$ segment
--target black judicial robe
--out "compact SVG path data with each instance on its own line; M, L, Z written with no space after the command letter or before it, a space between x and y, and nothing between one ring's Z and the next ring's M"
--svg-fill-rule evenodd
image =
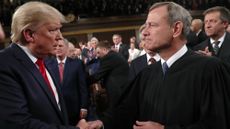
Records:
M128 129L132 127L136 120L143 121L153 121L165 125L165 129L230 129L230 116L229 91L230 83L229 70L228 66L223 64L220 60L214 57L207 57L196 54L190 50L189 50L170 67L165 76L163 76L161 64L160 61L144 69L137 77L122 96L122 103L119 105L115 114L117 129Z

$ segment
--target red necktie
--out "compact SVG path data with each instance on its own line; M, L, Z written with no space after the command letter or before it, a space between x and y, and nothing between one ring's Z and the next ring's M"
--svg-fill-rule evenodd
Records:
M48 79L46 72L44 63L43 59L38 59L36 62L36 63L39 67L39 70L43 77L48 86L49 90L52 92L53 96L55 96L52 88Z
M155 63L157 61L153 58L150 58L148 62L149 65Z
M64 64L62 61L59 63L59 68L60 80L62 83L63 78Z

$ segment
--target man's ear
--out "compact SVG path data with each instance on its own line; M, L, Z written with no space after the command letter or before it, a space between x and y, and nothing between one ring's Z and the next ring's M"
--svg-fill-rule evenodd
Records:
M178 22L174 23L173 30L173 36L174 38L180 36L183 30L183 23L180 21L176 21Z
M33 35L33 31L29 29L27 29L22 32L22 33L24 37L27 42L33 42L34 38Z

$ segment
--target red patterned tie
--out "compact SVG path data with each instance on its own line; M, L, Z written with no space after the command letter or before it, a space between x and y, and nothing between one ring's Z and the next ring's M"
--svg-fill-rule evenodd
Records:
M149 65L153 64L157 61L153 58L150 58L148 62Z
M43 59L38 59L36 62L37 66L38 65L40 73L41 73L44 79L47 84L50 91L52 92L53 96L55 96L52 88L48 79L46 72L44 63Z
M63 78L64 64L62 61L59 63L59 68L60 80L62 83Z

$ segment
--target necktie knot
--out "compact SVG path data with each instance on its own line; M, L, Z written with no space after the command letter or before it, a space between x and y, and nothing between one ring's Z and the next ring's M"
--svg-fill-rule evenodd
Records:
M168 66L166 62L164 62L162 67L164 75L165 75L166 71L167 73L168 67Z
M39 66L44 65L44 63L43 59L39 58L38 60L37 58L36 64Z
M148 62L149 65L155 63L157 61L153 58L150 58Z
M43 59L39 58L39 60L38 58L36 62L35 62L38 66L41 73L44 74L45 70L44 62Z

